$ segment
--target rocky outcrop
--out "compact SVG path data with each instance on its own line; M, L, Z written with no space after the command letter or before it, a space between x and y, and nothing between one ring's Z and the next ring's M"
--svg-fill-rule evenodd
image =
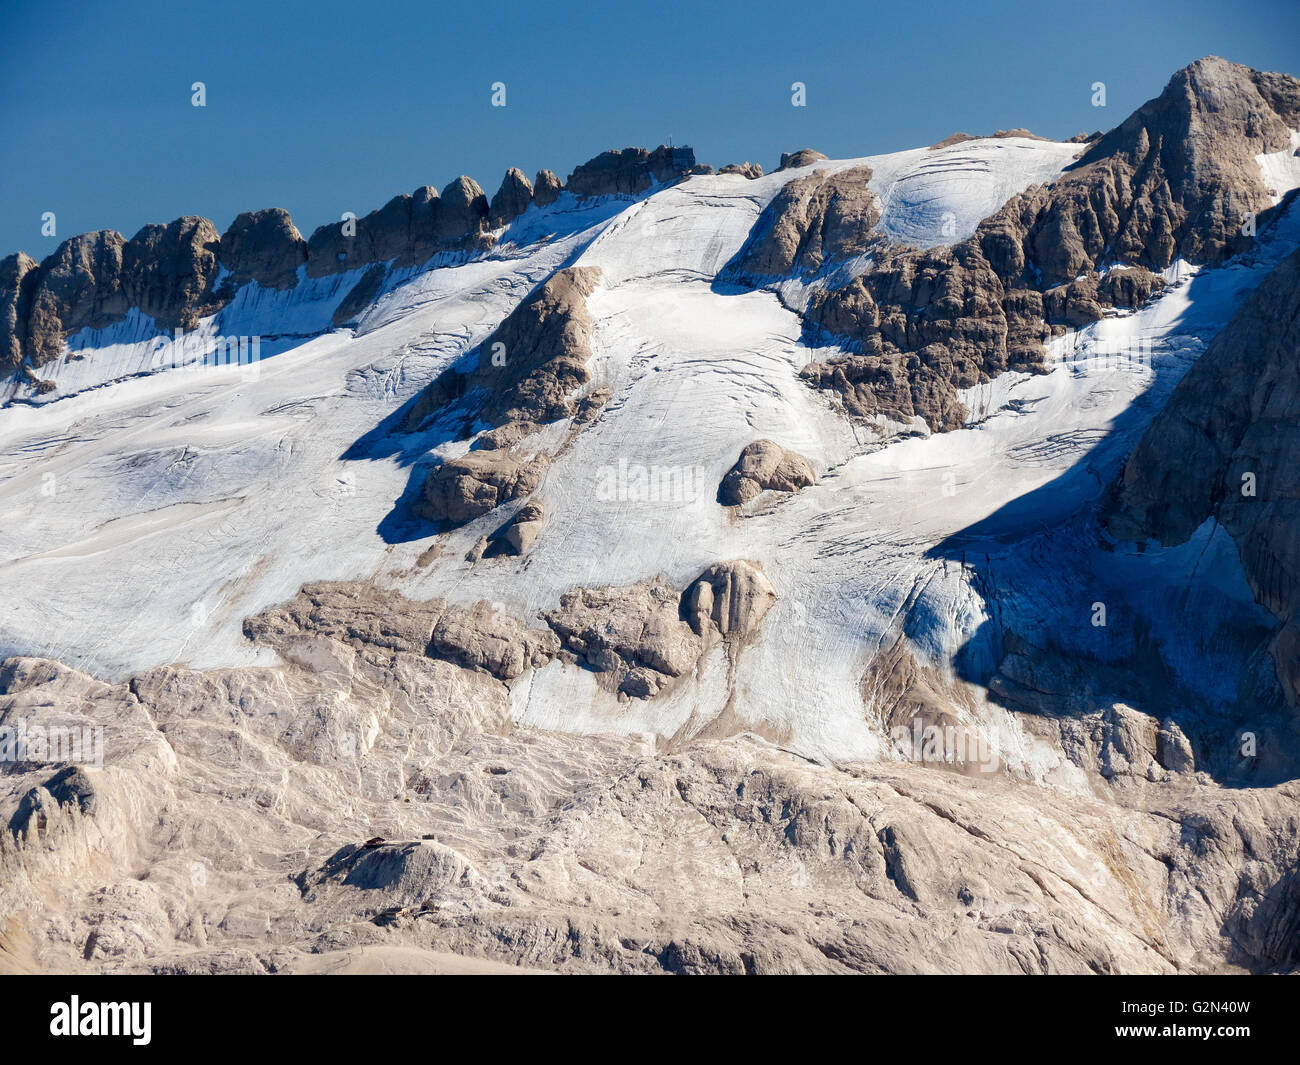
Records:
M483 601L465 608L438 600L418 602L362 582L324 582L305 585L293 600L248 619L243 627L247 637L276 649L292 658L305 637L320 636L339 641L381 662L390 653L428 656L487 673L499 680L512 680L530 668L539 668L551 660L559 649L558 639L547 629L531 629L504 610Z
M723 175L735 174L750 179L756 179L763 176L763 167L759 164L747 161L740 164L728 164L719 169L718 174Z
M1167 545L1185 543L1208 518L1217 521L1232 535L1255 598L1278 618L1282 628L1272 647L1279 680L1292 706L1300 706L1300 638L1300 469L1295 460L1300 451L1300 254L1290 255L1268 276L1182 379L1131 454L1107 507L1106 522L1113 535L1125 540L1155 540Z
M50 661L11 658L0 672L0 724L61 720L106 730L105 770L94 773L15 763L0 779L0 824L20 824L0 835L0 970L106 973L273 972L381 965L395 953L406 970L505 965L590 973L1021 973L1286 972L1296 964L1296 786L1224 790L1181 778L1125 803L1003 780L971 779L897 761L839 766L789 752L752 734L654 747L635 737L541 732L512 724L506 689L489 671L300 631L287 641L284 666L205 671L167 666L109 685ZM1142 756L1151 738L1135 725L1124 749Z
M60 357L67 336L84 328L103 328L121 320L132 306L153 317L161 330L193 329L199 318L216 310L221 303L211 290L218 272L217 253L220 238L208 220L187 216L167 225L147 225L129 242L114 231L101 231L70 238L36 268L21 271L21 299L12 303L15 325L20 312L26 310L21 352L36 367ZM10 334L11 357L14 336Z
M533 194L533 187L521 170L512 167L507 171L499 189L490 202L488 226L492 229L497 229L507 224L525 212L532 202Z
M778 172L790 169L802 168L827 159L827 156L820 152L806 148L790 153L782 153L777 170Z
M1016 128L1007 130L999 130L982 138L975 137L964 132L957 132L930 146L930 150L936 150L979 139L997 139L1016 138L1029 139L1042 141L1047 139L1034 134L1025 128Z
M420 499L413 509L417 515L442 527L457 527L488 513L503 504L528 495L537 488L549 463L549 455L520 456L507 449L472 451L458 458L441 463L430 472L424 482Z
M563 190L563 186L558 177L551 171L546 168L537 173L533 186L533 202L540 207L550 205L556 201Z
M688 147L672 148L662 145L652 151L641 148L606 151L576 168L565 183L565 189L580 199L597 196L612 195L637 196L647 191L654 183L665 184L688 174L696 165L693 150Z
M550 461L549 454L526 451L520 443L541 425L569 417L576 430L593 418L606 397L604 392L578 393L589 381L591 319L584 300L597 285L601 272L592 266L560 269L520 304L479 347L474 368L463 372L454 366L429 385L412 406L405 425L414 430L429 417L463 396L473 396L472 421L489 423L493 429L479 437L477 450L437 466L426 479L416 513L445 527L460 525L535 490Z
M508 523L500 530L494 541L502 553L519 556L526 553L541 533L544 526L545 514L543 505L537 501L531 501L522 505Z
M661 580L641 582L636 585L575 590L562 596L558 608L543 614L571 661L577 661L598 674L621 695L645 700L669 690L675 681L697 669L710 649L723 640L734 655L754 635L777 596L760 567L742 560L712 566L680 593Z
M366 269L335 310L332 316L332 325L336 327L344 326L354 322L375 300L383 289L388 276L388 268L386 263L374 263Z
M786 450L771 440L762 439L745 446L735 464L724 477L719 488L719 502L725 506L737 506L749 502L764 491L793 492L816 483L815 474L809 462L802 455Z
M221 301L213 297L212 290L218 271L219 234L211 222L204 218L188 216L166 225L146 225L122 249L122 294L127 304L152 317L163 331L192 330L201 318L219 308Z
M122 289L122 258L126 240L115 231L99 231L73 237L65 241L39 267L32 293L24 343L24 353L36 367L60 357L66 335L86 327L102 327L122 319L129 307Z
M509 422L545 423L572 416L576 410L573 393L591 379L585 363L591 358L591 318L585 300L594 290L601 276L596 267L570 267L556 272L504 320L499 328L481 345L472 385L488 391L482 414L496 426Z
M827 263L839 263L865 249L880 218L880 203L868 187L872 172L866 167L856 167L831 175L821 172L787 182L760 216L745 247L728 267L736 275L754 278L817 273Z
M161 331L193 329L201 318L219 311L240 287L253 281L268 289L293 288L303 265L312 279L391 262L402 268L423 264L439 252L477 253L493 245L493 231L506 225L535 203L542 207L555 202L563 188L553 172L543 169L531 185L521 171L511 167L491 203L475 180L462 175L439 192L429 185L397 197L361 218L322 225L305 242L285 210L274 208L240 214L222 236L208 220L190 215L165 225L148 224L129 241L111 230L85 233L66 240L39 265L20 253L0 261L0 366L24 370L35 386L48 387L33 370L61 356L66 338L82 328L103 328L123 320L132 306L155 319ZM632 148L603 154L576 169L569 182L576 195L640 194L650 188L708 168L697 168L691 149L659 147L653 151ZM382 287L385 272L366 271L333 316L335 326L352 322Z
M229 289L234 290L252 281L264 288L285 289L293 287L298 281L297 270L307 262L307 244L285 210L278 207L239 214L220 240L219 262L230 273L227 282Z
M933 432L958 428L965 417L955 392L1010 370L1032 371L1042 367L1047 336L1094 320L1112 306L1135 306L1160 288L1155 274L1178 258L1213 264L1249 245L1251 238L1242 234L1242 219L1271 205L1271 191L1264 188L1254 156L1289 146L1289 131L1300 126L1300 80L1261 72L1209 57L1176 74L1163 93L1098 141L1057 182L1025 191L980 225L972 238L952 246L921 250L894 246L864 227L845 227L831 257L823 252L811 265L869 255L864 268L847 283L812 294L804 318L814 335L842 338L850 353L803 371L810 384L833 393L850 415L906 422L919 417ZM731 273L743 279L789 264L790 272L808 272L792 252L810 231L807 197L793 190L760 225Z
M28 256L20 252L0 260L0 368L15 368L23 361L24 344L34 283L38 279L37 264Z
M321 277L377 262L395 261L396 266L419 265L441 251L478 251L491 245L488 229L489 204L483 190L473 179L461 176L444 188L441 195L429 185L416 190L413 194L396 196L383 207L351 223L355 228L355 235L347 235L343 220L317 228L308 242L308 276Z

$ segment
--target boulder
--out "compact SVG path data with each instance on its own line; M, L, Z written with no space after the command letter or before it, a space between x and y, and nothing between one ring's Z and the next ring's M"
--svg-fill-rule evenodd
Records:
M761 439L746 446L735 464L723 479L719 491L719 501L725 506L736 506L748 502L766 490L793 492L815 483L815 473L807 460L796 453L786 450L771 440Z

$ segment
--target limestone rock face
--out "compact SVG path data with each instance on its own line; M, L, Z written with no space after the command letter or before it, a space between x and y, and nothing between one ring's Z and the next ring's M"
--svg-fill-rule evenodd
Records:
M521 442L541 425L570 417L576 430L594 417L605 397L604 391L575 395L589 380L591 319L584 301L598 283L600 271L592 266L560 269L519 305L479 347L477 368L465 374L453 367L432 382L417 399L407 420L409 430L466 393L482 397L474 416L495 426L478 440L479 449L437 466L427 477L417 514L452 527L474 519L503 503L526 496L537 487L550 461L550 455L524 452Z
M827 262L840 262L865 248L880 217L880 203L867 186L872 174L868 167L855 167L830 176L820 172L788 182L766 208L755 227L754 235L731 266L739 274L759 277L817 273Z
M370 265L341 302L332 315L332 324L337 327L346 325L354 321L367 309L371 306L381 291L388 276L388 269L385 263L380 262Z
M37 264L28 256L20 252L0 260L0 367L15 368L21 363L24 355L24 338L29 315L32 291L38 278Z
M263 288L285 289L297 284L297 270L307 261L307 244L286 211L279 207L239 214L221 239L219 257L221 265L230 271L229 285L234 289L255 280Z
M544 525L544 508L540 502L531 501L522 505L500 535L500 541L508 552L515 555L524 555L540 535Z
M538 172L533 184L533 202L540 207L554 203L563 189L563 185L559 179L552 171L544 169Z
M851 353L804 369L807 382L834 394L851 416L904 422L920 417L933 432L958 428L965 418L955 392L1010 370L1033 371L1043 365L1043 343L1053 327L1076 327L1098 319L1108 306L1135 306L1160 288L1155 274L1177 258L1212 264L1250 245L1240 231L1245 215L1263 211L1272 202L1254 157L1287 147L1291 130L1300 127L1300 81L1285 75L1265 74L1211 56L1177 73L1163 92L1110 133L1094 142L1059 181L1027 190L980 224L974 236L953 246L919 250L893 245L871 232L864 212L852 212L835 239L827 240L812 183L818 175L793 181L771 205L728 273L739 280L803 273L870 253L867 267L846 283L813 294L803 315L812 328L844 339Z
M489 211L489 205L484 190L471 178L462 175L442 190L436 219L435 238L440 246L455 246L461 244L472 244L479 240L485 227Z
M827 156L820 152L806 148L790 153L782 153L777 172L788 169L801 168L809 166L819 161L826 160Z
M529 629L513 616L484 601L464 608L437 599L422 603L362 582L320 582L304 586L293 600L247 620L244 629L249 638L268 645L292 657L306 637L327 637L344 643L380 662L386 654L426 655L486 673L500 680L512 680L528 669L544 666L560 648L555 635L547 629Z
M696 165L693 151L689 147L671 148L662 145L652 151L640 148L607 151L577 167L565 184L565 189L580 198L608 195L636 196L648 190L654 182L667 183L690 172Z
M218 268L217 252L221 237L208 219L188 216L166 225L145 225L124 247L122 253L122 292L127 304L151 316L164 331L176 328L192 330L200 318L218 308L220 303L211 296Z
M130 308L122 285L122 269L125 238L113 231L99 231L73 237L65 241L41 265L31 298L25 345L26 353L36 367L58 358L67 335L84 327L99 328L121 319Z
M511 420L544 424L573 414L571 393L591 379L585 366L591 355L590 341L592 324L585 302L600 280L600 270L594 267L574 267L558 271L509 315L480 348L479 363L473 383L490 391L484 414L497 425Z
M1281 263L1258 288L1177 385L1163 410L1156 416L1128 460L1109 507L1106 521L1114 535L1131 540L1155 539L1166 545L1183 543L1210 517L1224 526L1236 542L1244 570L1256 599L1279 619L1283 627L1273 647L1278 676L1292 705L1300 706L1295 635L1300 620L1300 470L1295 457L1300 454L1300 255L1297 251Z
M725 506L735 506L748 502L765 490L792 492L815 483L815 474L807 460L796 453L786 450L771 440L758 440L746 446L732 469L725 475L719 490L719 501Z
M327 224L314 231L307 245L308 276L321 277L374 263L395 260L398 266L419 265L440 251L480 250L491 244L487 233L488 201L480 186L470 178L461 175L439 194L428 185L409 195L396 196L381 208L355 221L355 236L345 235L343 221Z
M537 488L548 462L547 457L522 458L506 450L472 451L461 457L442 463L429 474L424 483L421 500L415 509L418 515L428 520L450 526L458 526L485 514L502 504L527 495Z
M628 586L577 589L562 596L558 607L542 615L560 639L563 650L603 677L622 695L646 700L668 691L676 680L694 671L705 655L721 638L735 653L753 636L777 596L760 568L743 560L713 566L680 593L659 579Z
M755 179L763 176L763 167L759 164L747 161L739 164L728 164L719 169L718 175L735 174L750 179Z
M1231 790L1183 784L1114 803L1009 781L978 780L893 761L842 767L812 762L749 734L656 749L634 738L541 732L512 725L505 686L488 671L302 631L286 640L283 666L202 672L169 666L109 685L47 660L10 659L0 671L0 722L67 720L111 735L103 770L14 768L1 777L0 915L24 935L6 934L5 971L264 973L297 969L313 959L364 969L400 952L408 969L509 965L584 972L671 973L1123 973L1290 970L1297 962L1296 785ZM1140 759L1152 737L1131 721L1121 743Z
M521 170L512 167L507 171L500 187L491 200L489 215L489 228L496 229L512 221L527 210L533 199L533 187Z
M683 611L697 635L703 635L712 627L722 636L733 641L743 641L753 636L776 598L776 594L761 567L749 561L739 560L710 567L688 590L684 598Z

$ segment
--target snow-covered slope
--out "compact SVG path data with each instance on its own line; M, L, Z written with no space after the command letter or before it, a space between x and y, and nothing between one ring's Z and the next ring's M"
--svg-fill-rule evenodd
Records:
M1126 597L1212 693L1217 666L1246 652L1219 632L1259 621L1230 546L1214 533L1178 551L1116 556L1104 588L1078 525L1168 390L1241 299L1300 236L1288 220L1248 262L1185 276L1135 315L1108 318L1056 344L1057 363L1046 376L1006 375L964 397L974 416L965 430L887 441L845 419L796 375L807 362L833 354L806 345L799 319L770 292L729 293L712 284L782 184L806 170L753 179L697 176L634 201L612 199L529 208L490 255L393 277L355 330L329 330L330 315L355 278L342 274L277 293L250 285L202 331L263 338L257 366L154 371L151 323L136 316L106 331L81 333L49 375L60 388L38 405L11 403L0 411L1 652L45 655L113 679L168 661L203 667L254 661L259 653L242 635L242 621L314 580L368 578L418 599L485 600L528 620L570 589L664 577L680 588L717 560L748 558L763 565L779 596L757 640L733 665L719 647L697 679L656 700L617 700L587 671L556 661L517 680L510 691L515 720L560 730L679 734L727 713L807 754L840 760L877 758L887 748L861 691L876 655L904 629L929 670L963 692L959 660L977 654L991 586L1025 624L1089 638L1090 604ZM439 538L395 520L396 506L430 463L466 447L396 432L393 412L487 335L534 286L563 265L599 266L603 281L587 302L594 324L592 375L613 393L602 414L558 456L537 493L548 512L546 530L525 559L464 560L475 541L503 520L495 513ZM870 165L887 235L920 246L959 241L1011 195L1056 176L1080 146L1008 137L815 165L824 170ZM812 460L819 483L793 496L764 496L736 512L717 505L717 484L745 445L766 436ZM995 738L1006 762L1039 779L1056 773L1061 760L973 690L962 712ZM1161 603L1197 566L1217 572L1206 625L1189 631ZM651 500L601 489L634 467L671 474L675 495ZM1154 361L1081 358L1097 346L1155 352Z

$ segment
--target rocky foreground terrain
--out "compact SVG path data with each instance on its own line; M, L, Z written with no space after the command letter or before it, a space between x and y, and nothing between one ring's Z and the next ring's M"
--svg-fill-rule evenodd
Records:
M608 151L569 175L508 173L492 198L468 176L304 236L278 208L240 215L223 234L206 218L71 238L40 264L21 254L1 260L0 543L0 972L1287 973L1300 966L1300 80L1209 58L1195 62L1113 131L1051 142L1019 129L851 161L792 151L770 175L751 162L704 168L687 148ZM195 340L194 365L159 364L157 336L181 329ZM258 338L260 357L231 366L210 356L230 337Z

